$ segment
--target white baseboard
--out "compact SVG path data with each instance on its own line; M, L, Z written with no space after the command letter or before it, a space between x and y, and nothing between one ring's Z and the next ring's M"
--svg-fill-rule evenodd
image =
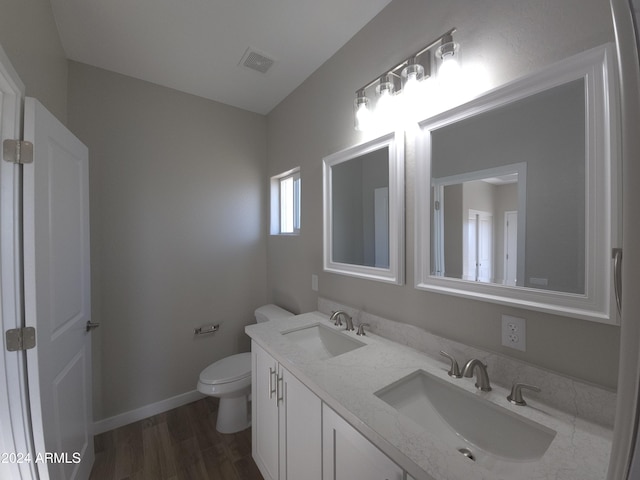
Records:
M195 390L176 396L123 413L118 415L94 422L93 426L95 435L138 421L198 400L206 396Z

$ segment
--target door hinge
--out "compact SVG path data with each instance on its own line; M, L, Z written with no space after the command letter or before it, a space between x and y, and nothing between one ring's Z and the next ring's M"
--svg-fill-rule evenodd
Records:
M25 141L5 139L3 142L3 159L8 162L16 164L29 164L33 162L33 145L31 142Z
M440 201L435 201L434 204L435 211L439 211L440 209Z
M27 327L23 328L11 329L6 331L6 345L7 351L21 351L31 349L36 346L36 332L34 327Z

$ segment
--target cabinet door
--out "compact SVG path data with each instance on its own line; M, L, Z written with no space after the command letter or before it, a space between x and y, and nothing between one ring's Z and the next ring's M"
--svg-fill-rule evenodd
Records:
M286 369L282 368L283 388L284 401L280 405L280 431L286 433L281 438L281 464L283 468L280 480L321 480L322 466L321 451L322 405L320 399Z
M352 480L356 479L379 480L403 480L403 470L398 466L343 419L327 406L323 404L323 480Z
M265 480L279 480L279 447L278 443L279 435L278 407L276 387L278 372L278 366L275 360L254 342L252 342L252 455Z

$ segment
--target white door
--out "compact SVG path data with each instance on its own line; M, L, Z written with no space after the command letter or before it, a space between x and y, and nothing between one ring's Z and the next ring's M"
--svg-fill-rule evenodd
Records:
M464 244L465 245L464 252L464 265L463 279L473 281L477 281L477 266L478 262L477 253L478 250L477 245L477 218L475 214L470 214L468 218L466 227L467 231L467 235Z
M463 278L469 280L481 282L493 282L493 225L491 213L474 210L470 209L467 220L467 234L465 270Z
M509 211L505 213L505 235L504 246L505 250L504 257L504 285L516 286L517 282L517 249L518 241L517 237L518 223L518 211Z
M478 220L477 225L478 229L477 234L477 256L478 260L477 281L482 282L493 282L493 224L491 214L484 213L477 216Z
M91 371L91 346L87 323L90 319L89 200L88 191L88 149L35 99L25 98L24 139L34 144L34 162L23 166L24 274L25 322L27 327L36 327L36 348L27 351L28 380L34 445L40 479L83 480L88 478L94 460L92 422Z

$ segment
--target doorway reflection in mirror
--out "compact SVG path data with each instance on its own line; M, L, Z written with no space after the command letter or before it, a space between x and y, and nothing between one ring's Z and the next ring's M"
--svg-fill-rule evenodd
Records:
M522 268L518 269L518 251L524 251L524 234L518 235L518 212L526 212L526 164L515 164L492 169L433 179L433 207L432 212L434 249L432 263L434 267L433 275L479 282L516 286L523 286Z

